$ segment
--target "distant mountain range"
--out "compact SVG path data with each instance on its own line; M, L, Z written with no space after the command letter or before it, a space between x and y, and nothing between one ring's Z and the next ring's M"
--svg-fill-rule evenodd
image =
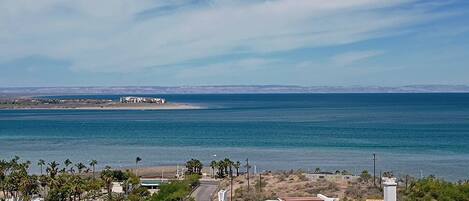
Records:
M174 87L152 86L138 86L106 87L22 87L0 88L0 96L12 96L49 95L69 95L92 94L228 94L233 93L237 94L244 93L438 93L469 93L469 86L463 85L414 85L395 87L365 86L351 86L347 87L337 86L312 86L308 87L304 86L263 85L226 85L224 86L180 86Z

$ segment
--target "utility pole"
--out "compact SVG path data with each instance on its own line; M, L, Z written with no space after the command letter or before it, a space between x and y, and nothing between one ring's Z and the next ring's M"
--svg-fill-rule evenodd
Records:
M230 201L234 200L233 199L233 176L231 173L230 180ZM231 170L230 172L232 172Z
M380 184L380 190L382 187L382 173L380 169L380 174L379 172L380 178L379 180Z
M250 170L249 161L247 157L246 162L247 174L247 178L248 192L249 194L250 188L250 175L249 168Z
M409 175L406 175L405 178L405 189L407 190L408 189L408 185Z
M262 172L259 172L259 191L262 192Z
M376 155L377 154L373 153L373 183L376 188Z

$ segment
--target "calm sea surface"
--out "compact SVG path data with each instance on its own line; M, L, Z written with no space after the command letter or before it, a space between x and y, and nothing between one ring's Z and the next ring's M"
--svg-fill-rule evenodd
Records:
M89 159L97 159L101 166L125 167L134 165L135 156L140 156L144 166L181 164L192 157L207 162L226 157L242 161L249 158L258 170L287 169L312 169L319 167L324 170L346 169L356 172L366 169L372 170L372 154L377 153L377 170L392 171L396 174L411 174L416 176L433 174L450 180L469 179L469 94L252 94L248 95L147 95L165 98L172 102L196 104L207 108L198 110L122 111L20 110L0 110L0 158L9 158L15 155L34 162L41 159L62 161L67 158L88 163ZM78 96L89 98L119 99L119 96Z

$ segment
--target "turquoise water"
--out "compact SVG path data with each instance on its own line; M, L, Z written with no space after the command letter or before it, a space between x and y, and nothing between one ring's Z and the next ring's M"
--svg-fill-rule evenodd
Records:
M117 167L133 166L135 156L140 156L144 166L181 164L191 158L198 158L207 163L212 160L227 157L242 161L248 157L258 170L289 169L313 169L317 167L326 170L346 169L356 172L366 169L372 170L372 152L378 155L378 170L386 171L390 170L397 174L412 174L416 176L433 174L453 180L469 178L469 94L252 94L248 95L150 95L157 97L163 97L173 102L188 103L202 106L207 109L193 110L149 111L132 111L8 110L0 111L0 157L7 158L17 155L32 161L40 159L64 161L67 157L77 161L99 160L101 166L110 165ZM79 96L90 98L118 99L120 96Z

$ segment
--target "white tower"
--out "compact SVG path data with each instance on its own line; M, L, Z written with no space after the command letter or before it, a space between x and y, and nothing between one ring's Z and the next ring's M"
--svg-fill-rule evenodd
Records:
M384 194L384 201L397 201L397 187L396 178L389 178L385 177L383 178Z

